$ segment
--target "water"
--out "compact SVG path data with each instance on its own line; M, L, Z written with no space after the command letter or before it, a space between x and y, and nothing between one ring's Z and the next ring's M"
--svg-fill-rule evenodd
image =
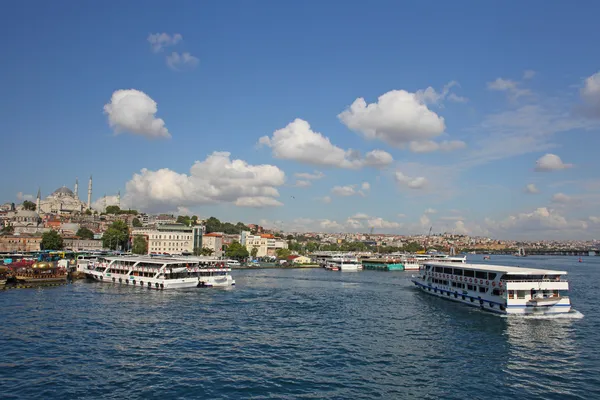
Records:
M600 398L599 296L600 258L584 258L584 264L567 257L492 257L492 262L558 268L569 271L572 303L577 311L567 318L503 317L430 296L410 287L410 272L376 272L339 273L320 270L255 270L233 271L238 285L230 290L211 289L157 292L99 283L81 282L56 288L0 291L0 398L120 399L149 398L328 398L332 399L377 398L514 399L518 398L587 399Z

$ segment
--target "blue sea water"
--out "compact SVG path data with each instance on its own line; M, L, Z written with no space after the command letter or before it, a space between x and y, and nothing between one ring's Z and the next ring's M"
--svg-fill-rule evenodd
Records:
M504 317L420 293L409 284L410 272L367 271L351 273L330 272L322 269L266 270L234 270L237 287L230 289L201 289L158 292L129 287L81 281L63 287L0 291L0 398L121 399L267 398L386 399L584 399L600 398L600 370L599 307L600 257L585 257L582 264L574 257L492 257L491 262L568 270L573 304L576 311L566 318ZM482 256L469 256L477 263Z

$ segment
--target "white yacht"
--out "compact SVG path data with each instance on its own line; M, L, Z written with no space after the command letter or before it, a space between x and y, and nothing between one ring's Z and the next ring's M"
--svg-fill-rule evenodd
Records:
M90 261L85 271L87 276L97 281L121 284L159 290L198 287L224 287L236 285L231 275L231 270L224 261L210 258L195 257L167 258L140 256L125 256L123 257L113 257L99 258L95 261Z
M570 298L566 296L570 285L563 278L568 272L551 270L484 264L464 264L429 262L420 267L419 275L413 275L412 282L420 289L430 294L502 314L550 314L567 313L571 308Z

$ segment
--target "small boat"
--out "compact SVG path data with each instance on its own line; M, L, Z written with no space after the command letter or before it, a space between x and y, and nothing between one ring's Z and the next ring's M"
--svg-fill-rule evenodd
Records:
M490 256L485 256L484 255L483 260L490 260Z
M67 269L55 262L45 262L47 261L33 262L25 261L11 264L12 273L12 277L15 283L36 284L52 284L67 283Z
M581 257L580 259L579 257L579 261L577 262L582 263L583 262Z

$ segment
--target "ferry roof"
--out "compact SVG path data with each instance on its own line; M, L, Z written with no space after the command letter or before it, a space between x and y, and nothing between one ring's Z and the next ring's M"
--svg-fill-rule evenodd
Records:
M433 262L428 262L424 265L431 265L456 268L471 269L482 271L503 273L511 275L567 275L566 271L521 267L486 264L477 264L467 263L459 264L455 263Z
M222 260L210 259L203 259L199 257L180 258L174 257L161 257L139 256L132 256L120 257L101 257L110 261L116 260L119 261L128 261L149 263L153 263L158 265L169 264L198 263L197 262L213 261L218 262L216 261L226 262Z

